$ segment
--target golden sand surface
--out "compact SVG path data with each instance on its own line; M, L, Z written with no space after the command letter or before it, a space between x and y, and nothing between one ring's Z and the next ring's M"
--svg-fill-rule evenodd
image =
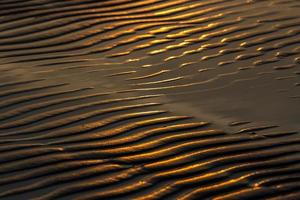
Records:
M68 199L88 200L97 199L135 199L139 200L170 199L217 199L250 199L295 200L300 199L300 79L300 0L91 0L0 0L0 200L33 199L37 200Z

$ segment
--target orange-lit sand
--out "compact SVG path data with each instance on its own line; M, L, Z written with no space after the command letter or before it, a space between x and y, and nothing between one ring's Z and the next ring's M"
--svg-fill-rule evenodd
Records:
M300 0L74 0L70 1L50 0L0 0L0 200L32 199L39 200L62 199L140 199L230 199L300 199L300 84Z

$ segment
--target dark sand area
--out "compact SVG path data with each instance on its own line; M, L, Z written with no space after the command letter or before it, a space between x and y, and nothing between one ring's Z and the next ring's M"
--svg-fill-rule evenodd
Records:
M0 0L0 200L33 199L37 200L68 199L88 200L97 199L135 199L139 200L170 199L213 199L217 200L246 199L300 200L300 0L90 0Z

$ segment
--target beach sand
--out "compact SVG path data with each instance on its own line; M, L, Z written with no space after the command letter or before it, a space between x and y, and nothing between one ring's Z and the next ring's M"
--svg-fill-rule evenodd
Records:
M61 1L57 0L0 0L0 199L10 200L21 199L49 200L54 199L182 199L300 199L300 77L300 0L108 0L104 1L90 0Z

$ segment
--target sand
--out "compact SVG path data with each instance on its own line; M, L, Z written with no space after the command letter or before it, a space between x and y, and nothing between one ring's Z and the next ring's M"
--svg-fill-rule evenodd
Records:
M0 199L146 199L300 199L300 89L300 2L296 0L109 0L104 1L90 0L61 1L57 0L1 0L0 6Z

